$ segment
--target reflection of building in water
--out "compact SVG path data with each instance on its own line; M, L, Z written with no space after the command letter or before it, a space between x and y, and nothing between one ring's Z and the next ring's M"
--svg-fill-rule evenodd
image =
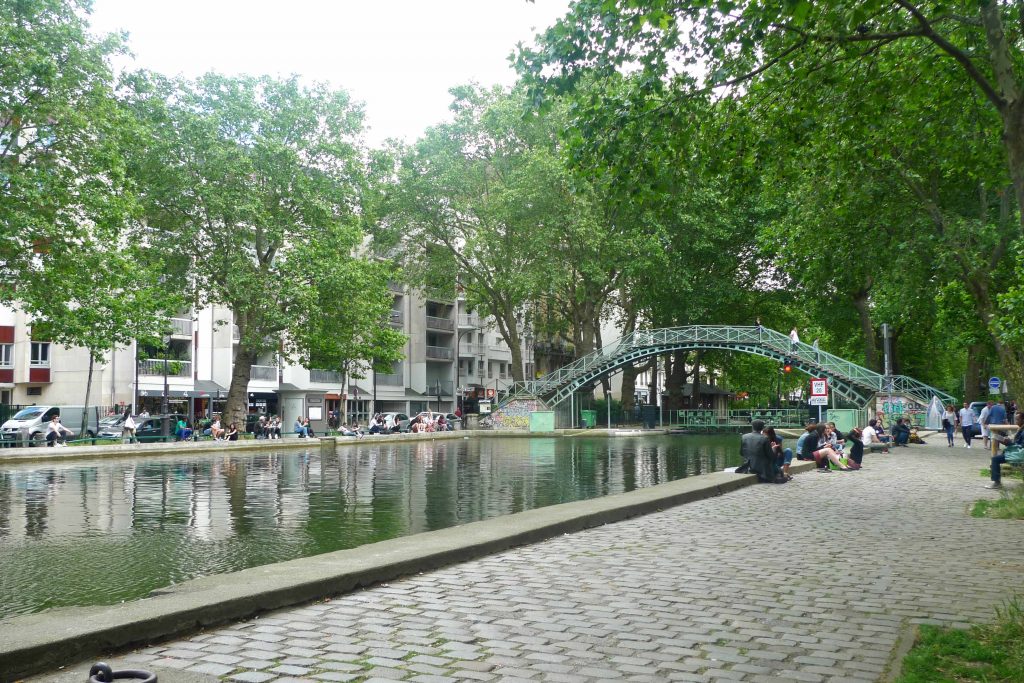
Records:
M4 474L0 480L0 538L7 540L38 538L48 535L85 535L91 533L116 533L131 528L134 503L132 491L124 488L125 475L130 475L135 468L131 465L124 465L123 469L66 467L35 471L19 470Z
M203 541L222 540L232 536L231 511L228 488L224 486L222 469L230 467L231 463L212 462L211 466L194 468L194 474L191 478L191 489L188 500L189 510L188 526L190 539Z

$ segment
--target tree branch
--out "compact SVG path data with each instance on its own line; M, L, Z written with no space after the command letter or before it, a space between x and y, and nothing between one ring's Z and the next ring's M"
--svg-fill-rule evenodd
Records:
M925 36L960 64L965 70L969 76L981 89L989 100L1002 112L1006 105L1006 101L977 67L969 56L937 33L932 25L920 10L908 0L895 0L895 3L906 10L922 28Z

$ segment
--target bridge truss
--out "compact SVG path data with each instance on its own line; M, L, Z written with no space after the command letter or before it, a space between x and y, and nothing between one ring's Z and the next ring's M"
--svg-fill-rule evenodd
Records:
M831 391L858 406L865 407L876 394L887 393L906 395L924 404L937 396L944 404L955 403L952 396L907 376L885 376L802 342L793 343L787 335L761 326L686 326L637 331L538 379L515 383L506 401L517 397L534 396L543 399L552 407L559 405L573 394L622 369L625 365L634 363L647 357L689 350L725 350L749 353L790 363L793 368L811 376L828 378Z

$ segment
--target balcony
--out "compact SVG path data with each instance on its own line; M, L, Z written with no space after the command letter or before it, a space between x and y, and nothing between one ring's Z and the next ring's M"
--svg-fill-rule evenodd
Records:
M191 319L175 318L170 318L169 321L171 324L171 336L182 337L192 337L193 331L193 322Z
M428 380L424 393L428 396L437 396L440 388L440 396L454 396L454 383L450 380L434 380Z
M454 355L452 349L448 347L426 346L426 360L436 360L449 361L453 359Z
M278 378L278 370L277 366L252 365L250 371L250 380L276 382Z
M465 343L460 345L460 356L464 357L480 355L486 355L486 345L473 343Z
M459 314L458 319L458 325L460 329L473 329L481 327L481 320L478 314L474 313L468 314Z
M320 369L310 369L310 381L314 383L339 384L342 382L342 377L340 372Z
M376 383L380 386L404 386L404 379L402 374L378 374L376 377Z
M426 315L426 328L430 330L438 330L442 331L453 332L455 328L455 325L453 320L446 318L442 318Z
M405 290L404 286L400 283L392 281L388 281L387 286L388 290L394 293L403 294Z
M168 359L166 362L167 374L168 377L175 377L192 378L192 361ZM157 376L164 377L165 361L162 359L148 359L144 360L140 360L138 370L140 375Z

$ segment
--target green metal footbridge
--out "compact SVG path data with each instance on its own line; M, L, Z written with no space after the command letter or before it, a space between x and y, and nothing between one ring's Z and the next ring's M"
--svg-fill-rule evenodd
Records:
M532 397L541 399L552 408L560 404L576 392L588 387L597 381L647 357L688 350L723 350L743 352L771 358L781 363L788 361L793 368L811 376L828 378L831 391L859 407L866 407L875 394L888 393L906 395L926 405L936 396L944 404L955 403L955 397L907 376L886 376L801 342L793 343L787 335L761 326L702 326L696 325L634 332L539 379L516 383L503 403L519 398Z

